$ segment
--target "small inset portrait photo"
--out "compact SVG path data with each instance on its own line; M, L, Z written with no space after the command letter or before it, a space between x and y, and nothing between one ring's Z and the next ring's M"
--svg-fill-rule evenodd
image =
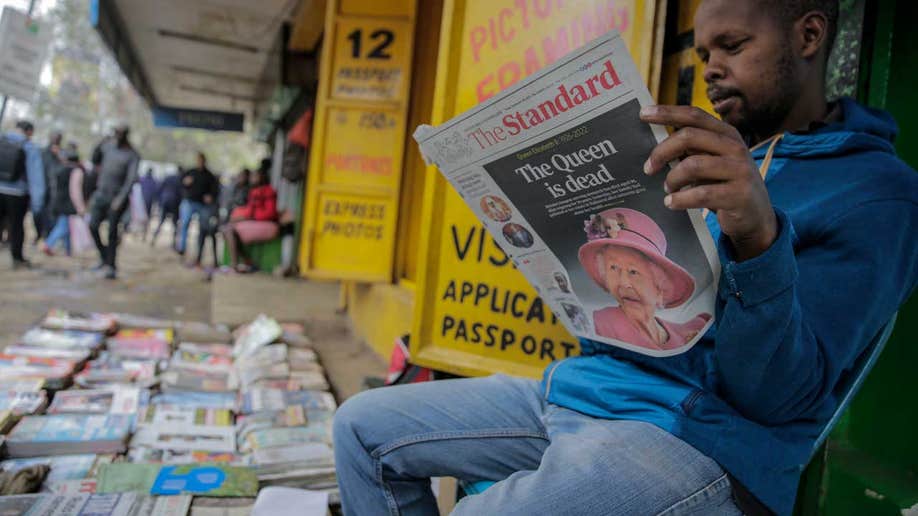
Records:
M497 222L507 222L512 217L512 211L506 201L498 196L490 195L486 195L480 199L480 206L487 217Z
M588 321L584 312L579 306L562 302L561 304L569 320L570 320L576 331L583 333L589 331L588 325Z
M553 278L556 285L561 292L566 293L571 293L570 284L568 278L563 272L557 271L553 273Z
M502 231L504 237L513 246L521 248L530 248L534 243L534 239L531 233L526 228L519 224L513 223L504 224Z

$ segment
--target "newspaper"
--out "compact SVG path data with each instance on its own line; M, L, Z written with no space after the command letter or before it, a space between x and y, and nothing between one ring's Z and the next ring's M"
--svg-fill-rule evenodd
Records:
M648 177L642 168L652 149L668 135L663 127L647 125L639 120L640 106L654 104L618 32L612 32L577 50L492 99L436 127L420 126L414 135L427 162L435 164L564 325L573 335L652 356L669 356L688 351L713 323L717 279L720 267L713 242L699 210L674 211L664 207L663 173ZM469 286L452 286L440 295L445 299L463 300L489 296ZM488 337L482 328L465 328L470 337L476 333L486 346Z

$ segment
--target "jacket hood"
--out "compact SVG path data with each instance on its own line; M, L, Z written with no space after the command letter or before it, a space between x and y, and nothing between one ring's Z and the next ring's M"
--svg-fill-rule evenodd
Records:
M884 111L870 108L862 105L850 98L845 97L838 100L841 115L839 120L811 131L793 132L786 133L783 139L775 146L774 158L812 158L834 156L856 152L877 151L895 154L894 141L898 133L898 127L891 115ZM761 145L751 152L757 161L766 155L768 145Z

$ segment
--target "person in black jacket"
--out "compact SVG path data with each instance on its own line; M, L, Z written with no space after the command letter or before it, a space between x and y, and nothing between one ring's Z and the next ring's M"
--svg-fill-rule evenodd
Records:
M79 155L73 150L68 149L61 151L62 162L55 164L51 173L54 187L49 196L50 202L49 210L54 220L54 224L41 248L44 253L50 256L54 254L53 248L59 240L63 242L66 253L70 256L70 240L69 217L75 215L84 216L86 212L85 198L83 194L84 174L79 161Z
M53 196L55 172L59 164L62 163L62 140L63 136L61 132L55 131L50 134L48 144L42 151L42 161L46 187L45 196L43 200L43 208L39 213L32 212L33 222L36 229L36 233L34 243L37 243L42 237L46 238L50 232L54 223L51 204L51 196Z
M213 236L215 228L212 220L217 214L217 200L219 196L219 182L214 174L208 169L206 157L203 153L199 152L197 156L197 167L188 171L182 179L182 188L183 200L180 206L180 221L181 227L177 250L179 254L185 255L189 227L193 217L197 216L199 225L198 246L198 253L194 265L200 265L204 241L207 236Z
M106 280L117 278L116 265L116 252L119 241L119 223L128 207L129 196L131 188L138 178L137 169L141 158L130 143L128 137L130 129L126 126L119 126L115 131L114 138L106 140L97 147L93 154L93 163L98 165L99 172L96 189L89 203L90 221L89 225L92 236L100 255L101 261L99 269L104 270ZM105 220L108 224L108 238L104 244L101 239L100 227Z
M160 218L159 222L151 238L150 243L151 247L155 247L155 243L167 218L171 220L173 226L171 247L176 249L176 242L178 234L179 224L179 208L182 198L182 192L181 181L186 172L179 166L177 173L169 175L160 183L156 193L156 202L159 206Z

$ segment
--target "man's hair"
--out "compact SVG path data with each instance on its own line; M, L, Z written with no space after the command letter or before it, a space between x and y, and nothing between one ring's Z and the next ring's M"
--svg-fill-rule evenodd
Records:
M826 40L825 45L827 58L831 51L837 33L839 13L839 0L767 0L762 3L766 10L772 14L782 27L789 30L791 25L807 13L813 11L821 12L827 17Z
M19 120L16 124L16 128L24 132L30 132L34 131L34 125L30 121L22 119L24 120Z

